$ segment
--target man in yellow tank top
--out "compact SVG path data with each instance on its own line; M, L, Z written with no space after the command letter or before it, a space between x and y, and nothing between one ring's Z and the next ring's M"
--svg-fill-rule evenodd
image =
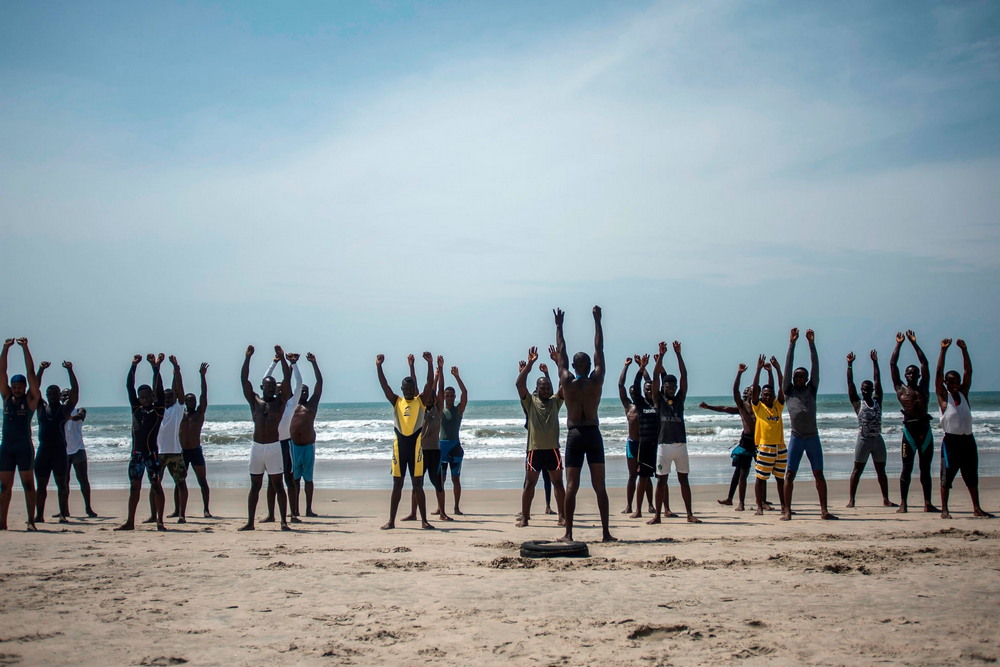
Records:
M377 355L376 362L378 377L386 398L393 407L394 421L394 438L391 472L393 477L393 487L390 500L390 519L381 529L386 530L395 528L395 519L401 497L405 473L409 471L414 496L421 519L421 526L426 529L435 528L427 522L425 496L423 490L424 465L421 444L424 411L433 390L433 358L430 352L424 352L422 356L427 363L427 379L422 395L418 395L416 379L410 375L404 378L401 385L402 396L396 395L389 386L382 368L384 355ZM409 360L412 368L413 358L411 354Z
M782 372L776 358L772 356L770 364L766 362L764 355L760 355L752 387L751 404L756 417L757 461L755 467L756 475L755 492L757 508L756 515L762 515L766 506L765 495L767 480L773 472L778 488L778 494L784 511L784 482L787 460L787 450L784 442L782 416L785 398L782 386ZM772 382L760 387L760 373L766 367L770 378L772 370L778 375L778 390L776 396Z

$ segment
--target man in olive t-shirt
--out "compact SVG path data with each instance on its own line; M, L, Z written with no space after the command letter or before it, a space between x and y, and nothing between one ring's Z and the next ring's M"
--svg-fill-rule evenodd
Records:
M522 494L522 512L516 524L520 528L529 525L530 508L539 474L543 470L547 471L555 491L557 505L559 509L559 525L564 525L563 508L565 493L562 481L562 463L559 450L559 413L563 403L561 393L553 395L551 381L545 376L538 378L535 392L529 394L525 380L538 358L537 347L531 347L528 353L528 360L521 368L515 383L527 419L528 435L528 450L526 458L526 481Z

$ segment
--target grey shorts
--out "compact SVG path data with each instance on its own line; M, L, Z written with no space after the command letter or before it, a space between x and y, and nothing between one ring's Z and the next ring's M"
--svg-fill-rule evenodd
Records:
M880 435L877 436L867 437L858 436L854 457L856 463L867 463L869 455L874 463L883 464L887 462L887 455L886 446L883 437Z

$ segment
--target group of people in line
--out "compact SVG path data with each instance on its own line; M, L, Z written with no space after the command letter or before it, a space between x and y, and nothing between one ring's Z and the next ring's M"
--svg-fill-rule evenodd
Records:
M873 379L854 385L854 352L847 355L847 394L859 420L848 507L853 507L860 478L871 457L885 505L907 513L911 473L918 462L925 510L949 519L948 500L953 481L960 472L971 496L974 516L993 517L979 506L978 458L968 397L973 369L965 341L956 342L963 355L964 373L943 370L951 339L942 340L934 384L944 433L941 443L940 510L932 504L931 464L935 447L931 425L929 364L913 332L898 333L890 362L892 380L903 414L899 505L890 501L886 473L887 450L882 434L883 394L877 352L872 349ZM595 356L579 352L569 359L563 331L564 311L555 309L555 344L548 347L559 377L556 389L543 362L532 392L526 382L539 357L535 346L520 363L515 383L527 429L525 477L517 526L529 526L534 490L541 473L554 491L562 541L571 541L582 467L586 461L596 496L604 541L612 541L605 476L605 451L598 416L606 370L601 308L594 306ZM733 477L723 504L744 511L748 474L754 469L756 515L775 508L767 500L766 481L775 476L782 520L791 520L794 482L804 455L812 468L823 520L837 519L830 511L817 418L819 368L814 331L806 330L811 369L793 365L800 330L792 328L784 364L760 354L751 386L740 389L747 364L740 364L733 385L733 407L700 404L700 408L741 416L742 434L732 453ZM42 399L40 386L48 361L35 370L27 339L19 338L28 375L7 376L8 352L16 340L7 338L0 354L0 394L4 403L3 436L0 442L0 529L6 529L15 470L21 474L30 531L43 519L49 476L56 480L60 522L68 520L69 468L76 470L88 516L93 516L81 428L87 411L77 407L80 389L71 362L62 362L70 377L67 390L51 384ZM240 378L254 426L249 465L248 521L240 530L253 530L260 491L267 474L267 523L276 521L275 500L282 530L313 516L315 420L324 382L315 355L307 354L315 379L312 391L302 380L298 355L278 347L256 394L249 379L254 346L247 347ZM163 478L168 472L174 482L174 518L185 523L188 503L187 470L193 467L200 486L205 517L210 517L210 493L201 438L207 406L207 363L199 365L201 397L185 392L178 360L171 354L172 382L165 390L160 371L165 355L147 354L153 384L134 387L141 355L134 356L125 382L132 414L132 447L128 468L130 487L127 521L115 530L134 530L143 476L150 481L148 522L165 531ZM454 491L453 514L460 515L462 458L460 430L469 395L456 366L450 369L462 395L445 383L444 358L425 351L426 381L419 392L413 354L397 396L383 373L384 354L376 357L377 376L394 417L389 519L382 529L394 529L405 477L411 477L411 510L401 521L419 520L430 530L423 484L427 472L438 504L434 515L447 522L445 483L450 468ZM673 516L666 480L675 468L688 523L700 523L692 509L684 411L688 382L680 341L672 343L679 375L666 372L667 342L660 342L649 373L649 354L626 357L617 385L629 428L625 450L628 469L626 513L640 519L645 501L653 524ZM897 363L904 341L910 342L921 366L909 365L901 378ZM559 415L564 404L567 412L565 456L561 454ZM31 420L38 413L39 449L32 446ZM782 415L787 408L791 433L786 447ZM306 510L300 513L299 494L304 487ZM627 374L633 362L637 371L627 386Z

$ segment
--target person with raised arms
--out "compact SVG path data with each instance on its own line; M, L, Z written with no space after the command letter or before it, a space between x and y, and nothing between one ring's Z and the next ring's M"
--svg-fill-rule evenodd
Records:
M85 408L76 407L72 410L69 419L65 425L65 433L67 448L67 461L74 471L85 503L85 511L88 517L94 518L98 516L92 506L91 497L91 489L88 472L87 455L83 438L83 423L86 418L87 412ZM64 388L60 396L63 405L68 405L71 397L69 388Z
M766 482L773 472L776 481L778 496L784 513L785 505L784 482L787 463L787 451L784 440L782 416L785 400L782 372L776 358L772 356L769 364L763 354L759 356L751 393L751 403L756 419L755 438L757 445L757 452L755 468L755 485L756 515L763 515L765 509L772 509L766 501ZM763 369L768 371L769 382L761 387L760 376ZM773 383L772 368L777 375L777 383ZM774 390L775 386L779 387L776 395Z
M929 392L930 376L927 358L917 343L916 335L911 329L904 334L897 331L895 347L890 358L890 369L893 386L900 404L903 417L903 427L901 448L902 466L900 477L900 490L901 498L898 513L908 513L908 495L915 459L919 459L919 477L923 492L925 512L938 512L932 503L932 481L931 468L934 451L929 412ZM909 365L905 370L905 382L901 379L898 366L899 355L904 340L909 340L921 366Z
M546 372L537 379L534 393L528 393L527 378L538 358L537 347L530 347L528 353L527 362L521 362L515 385L527 421L528 439L525 464L526 478L522 493L521 512L516 523L519 528L529 525L532 500L540 473L544 471L549 478L555 491L556 501L559 512L558 525L564 525L565 491L562 480L562 461L559 449L559 412L563 404L562 391L553 394L551 382Z
M731 454L733 473L727 497L717 501L720 505L731 506L738 487L739 501L735 511L744 511L747 479L756 459L756 419L751 401L753 388L749 385L741 394L739 385L742 375L747 369L746 364L739 364L733 387L733 399L736 406L716 406L702 402L698 407L711 411L740 416L742 424L742 431L739 440Z
M16 374L8 380L8 354L15 341L12 337L5 340L0 355L0 396L3 400L3 422L0 440L0 530L6 530L9 506L11 501L15 470L19 473L26 505L26 530L31 531L37 530L34 522L36 497L35 482L33 474L34 452L31 433L31 420L41 400L40 383L37 377L27 338L21 337L15 342L22 347L27 376Z
M126 387L132 413L132 450L128 467L130 490L128 505L128 516L126 522L114 529L118 531L129 531L134 529L136 511L139 503L143 474L149 479L153 509L157 530L164 531L163 516L165 499L160 480L160 465L157 438L164 411L164 393L160 371L165 356L161 353L155 356L150 353L146 358L153 370L152 387L145 385L135 388L135 377L137 366L142 360L141 355L134 355L126 380Z
M858 417L859 431L856 445L854 466L850 479L848 508L855 507L856 492L868 458L872 458L883 499L883 505L887 507L897 507L888 498L888 482L885 470L887 457L886 447L882 434L882 415L883 391L880 379L877 351L873 349L870 353L873 365L873 381L866 380L861 383L861 393L859 397L854 380L853 372L854 352L847 354L847 382L849 399Z
M445 512L445 491L441 469L440 435L442 416L441 406L444 402L444 357L439 355L433 381L433 390L427 397L421 431L421 448L424 459L424 467L434 489L437 502L437 510L432 513L444 521L454 520ZM416 519L418 509L415 494L411 494L411 509L409 514L400 521L412 521ZM411 362L410 375L415 377L415 369Z
M464 450L460 440L460 428L468 402L468 393L457 366L452 366L450 372L455 379L461 393L458 403L456 403L456 391L454 387L449 386L444 389L444 406L442 410L439 442L441 457L441 469L440 473L443 483L447 478L450 467L454 499L453 514L463 516L460 506L462 488L461 483L461 475L464 457Z
M68 404L64 406L61 400L62 389L56 385L50 385L46 390L47 400L41 400L37 411L39 444L36 454L34 470L36 479L36 500L35 523L44 523L44 510L47 493L47 486L50 476L54 478L57 490L58 512L57 516L60 523L67 523L69 515L68 461L65 426L68 422L79 396L78 382L71 362L65 360L62 365L69 372L70 388L70 395ZM36 375L40 386L46 368L50 366L49 361L42 361Z
M305 516L310 517L318 516L313 510L315 450L316 435L315 421L323 389L323 378L314 355L310 352L305 357L311 364L314 372L315 382L311 397L308 385L302 384L289 426L294 484L292 492L294 499L293 506L298 507L298 496L300 485L304 485L306 504Z
M595 305L592 311L595 328L595 348L592 371L590 356L583 352L574 354L571 372L563 331L564 313L561 309L554 310L559 379L567 411L566 469L567 481L564 510L566 532L561 541L573 541L573 523L581 472L584 460L588 463L592 486L595 492L602 528L602 540L606 542L617 541L611 534L609 528L609 500L605 484L605 454L598 414L605 374L604 346L601 308Z
M264 474L268 474L269 482L275 486L281 521L281 531L291 530L286 520L287 496L282 485L283 461L278 429L291 394L290 381L291 371L281 346L275 345L274 352L282 367L282 381L280 386L273 376L267 375L261 383L261 396L256 394L249 380L250 362L255 349L249 344L241 371L241 380L244 396L249 405L254 425L254 432L249 465L251 487L248 496L248 521L239 531L255 530L254 519Z
M964 369L962 375L952 369L944 373L946 353L953 340L946 338L941 341L941 348L936 369L935 382L937 401L942 413L941 421L944 434L942 442L941 487L941 518L951 519L948 505L950 490L955 477L960 472L970 494L974 517L995 518L992 514L985 512L980 505L978 485L978 451L972 428L972 416L969 402L972 374L972 365L965 340L959 339L955 342L962 352Z
M203 362L199 368L201 389L200 401L193 393L184 394L184 404L185 410L180 423L179 436L185 468L189 466L193 468L199 484L203 503L203 513L205 518L212 518L209 508L210 490L207 478L207 467L201 440L202 429L204 425L207 407L207 383L206 376L209 365ZM182 500L175 487L175 503L179 503L181 516L186 513L187 494Z
M646 401L641 393L640 384L645 379L648 385L649 376L645 369L645 363L641 363L642 358L637 354L632 357L627 357L618 381L619 397L625 411L628 429L628 435L626 443L626 461L628 473L626 508L621 512L635 518L641 517L643 496L647 496L649 505L652 508L652 487L648 482L649 477L644 478L645 484L641 479L639 455L644 440L651 442L655 453L655 440L658 423L655 408ZM629 385L626 392L626 373L634 359L637 369L633 383ZM653 464L648 467L648 476L652 476ZM636 509L634 514L631 506L635 496ZM648 354L644 357L648 363Z
M393 407L394 423L394 437L391 471L393 478L393 487L390 497L390 510L389 521L380 528L386 530L394 529L405 476L409 472L413 492L421 519L421 528L428 529L435 528L427 521L425 496L423 488L424 463L421 440L424 412L434 388L433 377L433 357L430 352L424 352L423 357L427 363L427 378L422 394L418 394L416 379L411 375L406 376L401 383L402 396L396 395L389 386L383 370L384 355L380 354L376 357L377 375L385 397ZM413 355L408 356L412 368Z
M172 364L173 372L171 387L164 390L164 411L157 438L157 445L159 454L161 487L164 476L169 472L174 484L173 502L174 510L167 518L177 518L179 523L186 523L186 517L182 509L186 507L188 495L186 480L188 468L185 464L179 435L180 425L184 415L185 407L181 400L184 395L181 371L175 355L169 355L168 360ZM151 515L154 510L151 499ZM145 522L152 523L152 517Z
M283 478L289 501L288 505L291 523L300 523L299 514L298 495L294 490L293 464L291 454L290 422L300 395L302 384L302 378L297 363L300 357L299 353L286 353L285 357L290 365L292 376L291 396L286 403L281 421L278 426L278 433L281 450L284 473ZM260 523L266 523L275 522L274 512L277 488L268 478L266 495L267 515ZM271 376L279 363L278 359L274 357L264 377ZM279 382L279 392L281 387Z

